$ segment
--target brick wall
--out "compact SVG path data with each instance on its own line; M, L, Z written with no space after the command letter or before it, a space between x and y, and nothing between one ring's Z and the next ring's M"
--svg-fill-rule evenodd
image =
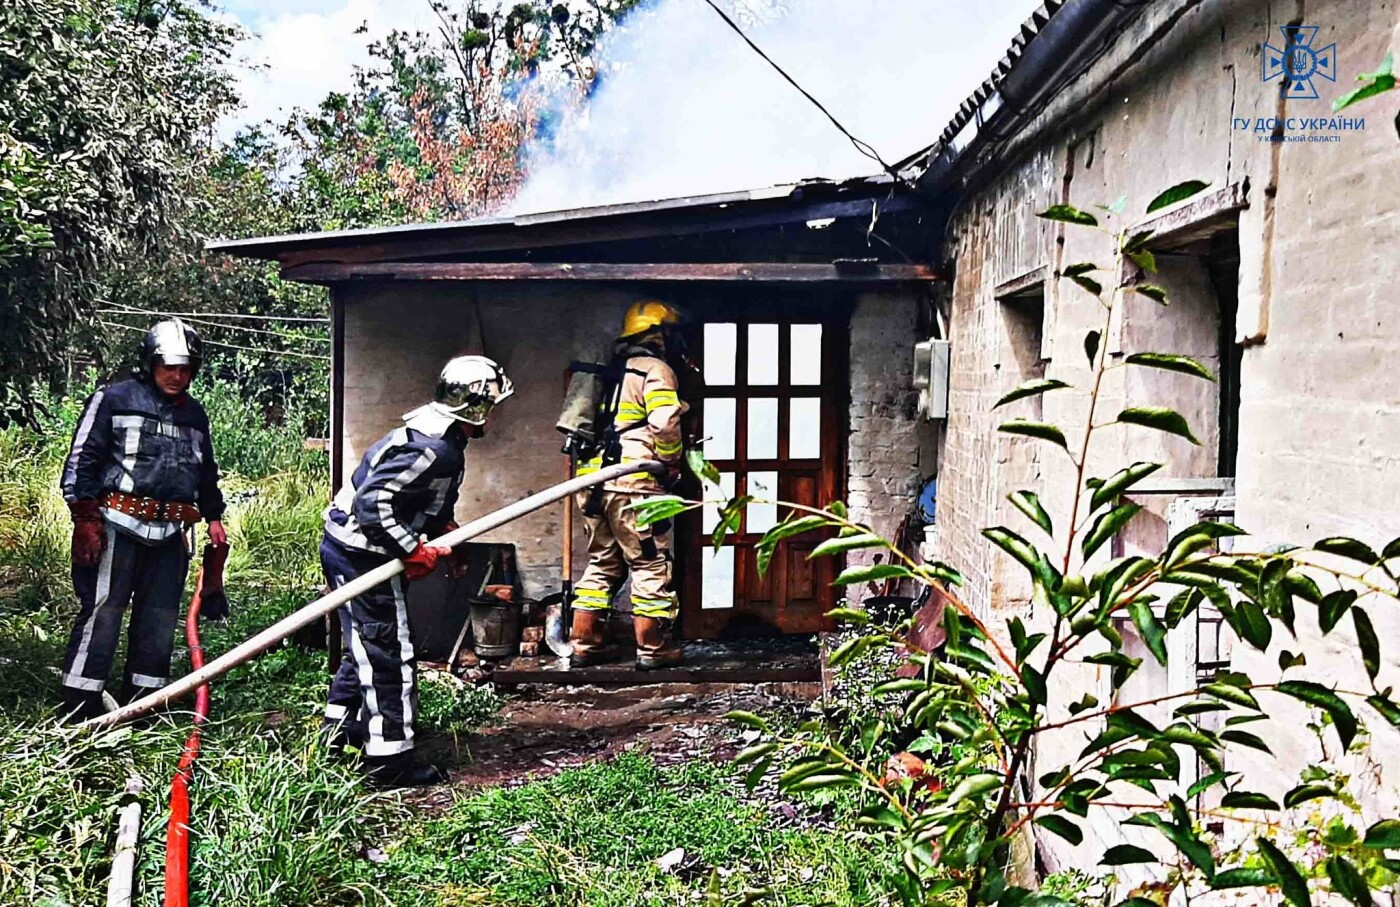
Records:
M918 393L913 388L913 344L923 338L916 336L919 301L907 292L863 293L859 298L850 324L850 438L848 452L848 503L853 520L866 523L885 536L892 539L901 521L916 502L922 479L934 473L933 427L919 419L917 412ZM865 597L866 589L853 587L848 592L855 602ZM869 563L871 555L848 557L848 563ZM910 540L905 550L916 550L918 540Z
M1400 47L1395 4L1309 3L1305 22L1322 26L1318 43L1337 43L1341 77L1336 86L1323 84L1324 100L1279 104L1276 84L1259 79L1259 44L1281 40L1277 27L1299 16L1299 4L1259 0L1220 0L1198 4L1169 2L1150 8L1130 38L1105 56L1075 90L1098 92L1064 100L1044 113L1044 131L988 185L961 204L945 254L957 264L952 300L952 407L941 461L939 519L933 553L964 571L970 605L1000 618L1016 613L1044 622L1007 582L1020 568L977 534L983 526L1005 523L1041 545L1050 542L1003 500L1020 486L1038 490L1062 537L1076 475L1067 456L1046 445L1033 471L996 437L996 424L1027 412L1024 402L993 412L991 406L1005 389L1007 313L995 290L1016 271L1046 265L1046 374L1084 389L1090 374L1082 344L1088 331L1105 330L1099 305L1053 272L1071 262L1112 260L1109 239L1093 231L1060 227L1046 245L1006 236L1007 211L1065 201L1087 210L1126 195L1126 211L1141 211L1158 190L1185 179L1209 180L1213 189L1248 182L1251 206L1240 214L1239 336L1251 342L1243 351L1236 518L1262 545L1350 534L1379 547L1400 532L1393 505L1400 493L1400 399L1389 376L1400 349L1400 322L1390 317L1400 260L1382 251L1400 241L1400 144L1388 119L1395 105L1355 110L1368 126L1336 143L1265 144L1254 133L1231 131L1231 117L1326 116L1344 81ZM1106 376L1097 422L1127 404L1173 406L1200 427L1201 447L1141 429L1113 428L1101 432L1089 457L1091 476L1139 459L1171 461L1161 475L1206 476L1214 472L1216 390L1184 376L1121 368ZM1193 351L1209 362L1213 312L1200 274L1187 262L1171 261L1162 274L1180 303L1164 310L1142 299L1129 300L1124 320L1105 331L1116 359L1131 351ZM1349 627L1317 640L1312 617L1299 614L1300 640L1279 639L1267 654L1236 645L1234 663L1262 682L1276 677L1278 648L1308 646L1308 677L1365 689ZM1232 750L1228 767L1249 772L1249 787L1277 795L1295 783L1302 760L1319 751L1303 710L1273 701L1281 720L1264 731L1279 758ZM1341 761L1369 789L1363 799L1370 821L1400 806L1400 737L1373 713L1364 713L1374 735L1367 758ZM1053 865L1092 866L1106 843L1126 840L1114 822L1091 823L1081 850L1048 835L1041 842ZM1043 418L1063 427L1076 453L1084 425L1086 395L1061 389L1043 397ZM1047 770L1079 750L1083 740L1047 735L1039 744L1039 770ZM1062 677L1051 698L1107 688L1096 670L1082 669ZM1128 528L1129 540L1164 539L1161 507L1154 507ZM1377 606L1371 612L1381 639L1400 639L1400 613ZM1380 685L1400 682L1400 650L1388 646Z

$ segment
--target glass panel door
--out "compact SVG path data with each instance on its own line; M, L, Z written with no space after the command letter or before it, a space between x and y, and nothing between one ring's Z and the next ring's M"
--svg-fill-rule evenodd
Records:
M718 507L706 506L677 551L682 561L682 631L688 639L812 632L829 628L825 613L835 605L836 591L830 586L840 562L833 558L807 559L824 535L814 532L782 542L765 576L758 573L755 546L761 535L788 515L775 500L820 507L843 494L845 408L847 397L843 321L827 317L786 320L767 315L706 323L699 333L700 399L694 401L704 452L721 473L721 486L706 488L707 499L748 493L759 500L749 506L739 528L715 552L711 536L718 523Z

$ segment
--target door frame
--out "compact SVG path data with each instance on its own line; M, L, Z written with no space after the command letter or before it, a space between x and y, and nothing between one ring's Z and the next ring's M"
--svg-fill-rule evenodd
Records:
M849 290L790 289L758 286L672 294L689 311L694 330L698 335L705 323L819 323L823 325L824 349L821 384L812 386L822 398L829 398L831 418L824 418L820 441L824 451L832 451L833 461L822 460L816 493L818 506L847 497L848 481L850 406L850 324L857 300ZM676 584L681 600L680 634L687 639L727 638L783 634L775 627L765 633L742 632L755 627L757 618L746 621L740 593L747 588L749 565L744 557L735 558L736 602L728 620L709 619L697 628L694 621L702 612L701 562L702 514L697 509L677 519L673 550L676 558ZM845 563L843 558L822 558L820 574L831 573L818 590L821 617L793 633L826 632L834 629L834 623L823 615L839 600L839 590L829 584ZM703 377L696 376L692 390L690 423L699 438L704 406ZM746 425L736 424L736 451L746 432ZM780 353L787 354L787 332L781 332ZM777 395L782 399L792 396L790 387ZM737 622L737 633L729 628Z

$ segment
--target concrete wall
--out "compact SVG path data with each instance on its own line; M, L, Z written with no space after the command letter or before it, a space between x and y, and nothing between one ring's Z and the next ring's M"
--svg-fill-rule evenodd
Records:
M1400 277L1400 258L1388 252L1400 239L1400 143L1393 128L1394 96L1345 112L1367 120L1366 130L1342 133L1341 143L1268 143L1253 132L1231 130L1232 117L1325 117L1357 72L1373 70L1390 46L1399 50L1396 3L1211 1L1154 4L1125 40L1047 109L1006 169L961 203L946 254L957 262L952 299L952 412L945 437L934 553L965 572L969 604L997 618L1020 614L1045 622L1025 600L1017 565L979 536L981 527L1005 523L1041 545L1050 542L1004 500L1019 487L1039 492L1063 539L1076 475L1072 462L1048 444L1032 457L994 431L1009 416L1033 417L1034 407L1066 430L1076 454L1085 422L1089 373L1083 337L1104 330L1115 362L1132 351L1192 352L1218 366L1215 296L1194 260L1164 259L1162 279L1177 299L1169 308L1130 298L1122 322L1105 327L1100 305L1055 273L1070 262L1112 260L1108 238L1089 229L1049 225L1026 215L1062 200L1088 210L1126 195L1126 212L1141 212L1158 190L1187 179L1209 180L1214 189L1248 182L1249 205L1239 216L1239 341L1244 341L1235 521L1258 536L1249 543L1309 542L1334 534L1354 535L1378 547L1400 532L1393 504L1400 492L1400 394L1389 372L1400 350L1400 322L1386 315ZM1139 459L1171 461L1161 475L1207 477L1215 471L1219 400L1216 390L1186 376L1121 367L1105 377L1098 422L1128 403L1170 405L1189 416L1203 446L1140 429L1117 427L1097 433L1089 459L1092 476ZM1019 376L1006 344L1018 329L1010 302L997 300L997 287L1043 266L1046 270L1042 348L1046 375L1076 386L992 412L992 404ZM1278 25L1296 21L1321 26L1316 45L1338 44L1338 82L1317 81L1324 100L1282 102L1276 82L1261 81L1260 43L1281 44ZM1314 614L1306 607L1299 618L1300 640L1280 639L1266 655L1236 645L1234 661L1261 682L1274 678L1279 647L1308 650L1307 677L1353 689L1367 689L1348 623L1323 641L1316 638ZM1277 759L1231 752L1229 768L1253 772L1248 787L1277 795L1295 783L1301 762L1320 752L1302 711L1274 699L1281 720L1267 729ZM1368 820L1400 805L1400 737L1364 705L1357 710L1374 734L1368 756L1337 763L1363 782ZM1052 835L1042 839L1053 864L1091 866L1105 843L1125 839L1112 822L1091 827L1079 854ZM1370 611L1387 652L1379 685L1400 682L1400 612L1376 605ZM1125 534L1127 549L1165 540L1165 501L1143 497L1148 509ZM1084 690L1106 691L1106 678L1084 669L1064 676L1051 698L1076 701ZM1060 763L1083 742L1040 740L1040 771Z
M457 284L407 283L348 288L345 307L345 417L344 475L348 478L367 447L399 423L403 413L431 399L440 367L453 356L484 351L500 362L515 384L515 394L499 407L489 436L468 444L466 474L457 509L459 522L480 516L564 479L564 461L559 449L562 438L554 429L562 397L563 374L569 362L591 346L609 341L632 295L595 288L537 287L474 289ZM531 515L480 540L515 542L526 595L534 597L557 591L562 560L562 504ZM575 543L575 559L581 571L585 556L581 534Z
M479 516L565 478L554 425L562 398L562 375L570 360L611 339L626 307L640 291L578 286L523 285L474 289L460 284L426 283L348 287L345 297L345 474L348 478L365 449L399 422L402 413L430 399L440 366L454 355L483 351L499 360L516 385L516 394L502 405L489 437L470 443L467 453L467 472L457 511L459 522ZM916 421L911 383L912 349L919 302L909 291L864 294L857 300L851 324L851 389L850 502L855 516L890 534L915 498L921 474L931 471L928 424ZM562 560L562 505L529 516L482 539L515 542L527 595L540 596L558 590ZM576 575L587 561L581 527L573 543ZM703 319L703 306L691 303L692 310Z

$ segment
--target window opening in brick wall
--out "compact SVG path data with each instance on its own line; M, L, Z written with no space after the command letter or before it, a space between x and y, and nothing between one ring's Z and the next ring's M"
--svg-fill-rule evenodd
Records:
M999 364L1002 374L1000 382L1003 393L1024 382L1045 377L1047 360L1042 356L1043 328L1045 313L1044 283L1040 283L1016 295L1001 298L1003 341ZM1038 420L1043 416L1043 394L1028 399L1031 409L1026 417Z
M1206 267L1217 296L1220 318L1219 341L1219 416L1220 428L1218 458L1218 476L1235 477L1239 442L1239 418L1241 371L1243 348L1236 340L1240 259L1238 230L1230 230L1213 235L1206 258Z
M1045 311L1044 281L1021 285L1011 294L999 296L1000 334L997 361L996 397L1002 395L1023 383L1045 377L1047 363L1042 354L1043 327ZM993 487L998 489L1001 497L1018 489L1040 491L1042 444L1032 439L997 434L994 438ZM1033 606L1033 588L1029 578L1010 558L1001 558L992 581L993 594L1007 606L1021 606L1029 611ZM1007 406L1005 416L1044 422L1044 394L1038 394Z
M1234 224L1168 247L1155 250L1159 272L1139 277L1164 285L1173 303L1167 307L1124 307L1119 352L1161 352L1185 355L1198 359L1216 374L1217 382L1206 385L1191 379L1160 378L1143 372L1128 379L1139 384L1135 391L1159 394L1156 402L1179 410L1201 437L1203 447L1189 456L1173 457L1170 467L1177 476L1234 478L1239 445L1239 418L1242 348L1236 341L1240 258L1238 229ZM1165 394L1164 381L1174 390Z

